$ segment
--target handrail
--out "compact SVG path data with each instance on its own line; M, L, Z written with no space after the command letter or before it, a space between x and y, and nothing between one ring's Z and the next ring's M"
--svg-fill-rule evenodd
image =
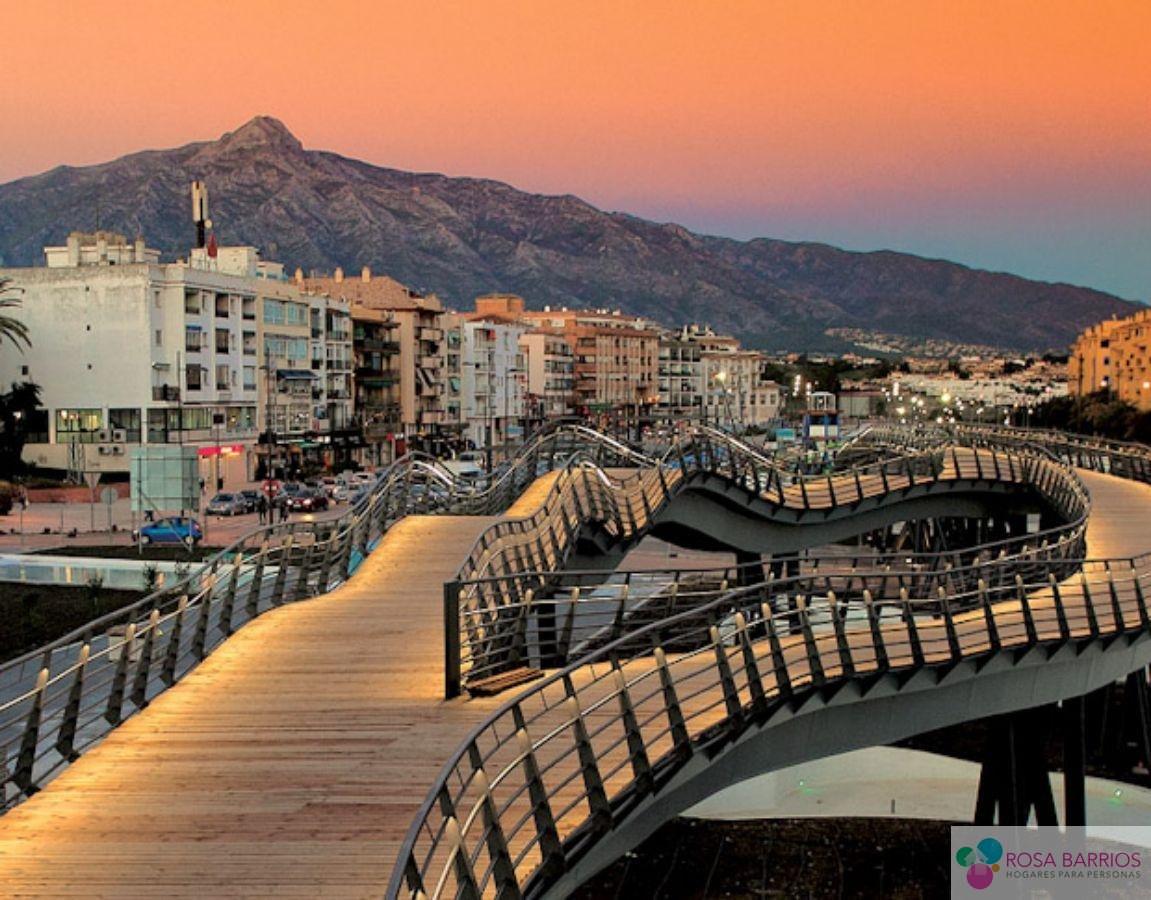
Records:
M791 515L852 511L865 499L904 495L910 489L925 491L964 480L1028 484L1038 490L1059 515L1061 523L1042 532L989 545L986 549L1016 556L1025 551L1044 557L1082 556L1089 502L1086 490L1075 474L1033 452L963 450L917 452L829 475L784 476L778 466L741 441L711 430L700 430L674 444L661 459L622 479L614 479L599 470L567 469L553 485L545 502L528 518L497 523L482 533L454 580L445 586L445 694L453 697L466 683L485 679L522 663L529 624L552 612L539 593L570 556L582 534L593 525L618 546L629 546L649 531L661 510L688 484L700 476L718 478Z
M394 523L409 513L487 515L503 510L544 470L563 464L573 455L615 462L635 459L634 450L589 429L564 425L538 431L501 474L477 493L424 454L410 453L381 471L369 493L338 518L314 522L293 522L254 529L207 559L188 575L119 610L100 617L37 649L0 666L0 811L23 800L95 742L187 674L236 630L271 608L322 594L349 578Z
M407 833L388 887L387 897L539 896L609 830L698 755L768 721L775 710L842 681L926 668L947 668L1006 650L1077 643L1151 630L1151 554L1126 560L1077 560L1080 576L1061 582L1054 570L1072 560L1035 561L1027 580L1017 572L993 585L983 578L963 591L914 597L905 588L896 599L877 599L865 588L861 593L862 616L848 617L840 598L830 587L817 594L808 575L723 592L706 603L650 623L599 646L526 689L475 728L443 768ZM1005 560L974 567L973 571L1012 573L1018 561ZM1061 468L1044 459L1040 472Z

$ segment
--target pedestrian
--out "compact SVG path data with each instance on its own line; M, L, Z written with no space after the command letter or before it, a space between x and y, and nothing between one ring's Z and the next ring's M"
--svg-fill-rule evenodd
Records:
M280 521L285 522L289 519L289 511L287 497L285 496L279 499L280 511Z
M268 500L262 493L257 504L257 508L259 524L263 525L267 523L268 513Z

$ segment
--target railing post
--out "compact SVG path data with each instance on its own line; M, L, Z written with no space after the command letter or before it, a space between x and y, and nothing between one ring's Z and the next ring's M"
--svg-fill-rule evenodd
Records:
M319 595L328 591L332 562L335 555L335 548L337 528L334 523L327 533L325 541L325 547L317 580L317 591Z
M565 869L565 858L550 801L535 755L532 741L527 731L522 710L518 704L512 708L517 743L519 747L526 785L528 789L540 852L539 875L545 882Z
M310 594L310 568L315 552L315 542L314 537L312 542L304 546L301 560L297 568L297 576L292 596L293 601L299 601L307 598Z
M657 636L652 633L653 653L657 666L664 703L674 750L681 761L685 761L693 754L690 737L678 698L673 679L666 658L665 650L657 644Z
M709 635L712 643L716 661L716 666L727 714L729 720L728 725L729 730L738 731L743 721L742 709L733 673L724 643L717 626L713 625L709 629Z
M486 841L497 897L517 900L522 896L515 874L515 870L508 844L499 817L499 812L492 798L490 782L484 770L482 755L473 740L468 747L468 757L475 774L477 788L481 795L480 806Z
M450 581L443 584L443 598L445 649L445 699L451 699L460 695L462 684L460 635L460 600L461 586L458 581Z
M876 656L876 667L878 672L882 673L889 669L889 660L878 615L874 603L873 596L870 590L865 588L862 594L871 633L872 641Z
M33 781L33 775L45 694L49 677L49 668L45 666L39 670L33 696L21 743L21 747L12 780L26 796L30 796L38 790Z
M1135 560L1130 561L1132 583L1140 619L1141 628L1146 631L1151 629L1151 618L1149 615L1139 575L1135 565Z
M962 659L962 649L959 642L954 620L949 601L945 588L941 586L938 589L938 598L944 622L951 660L956 663Z
M212 602L212 593L215 583L215 574L209 574L206 579L207 583L202 588L199 605L200 617L197 621L197 625L194 637L192 650L198 660L202 661L206 657L207 635L210 625L210 618Z
M1126 623L1114 579L1114 574L1112 569L1111 562L1108 560L1104 562L1110 596L1115 629L1117 635L1124 633L1127 629Z
M592 831L596 833L603 833L613 828L613 817L592 743L583 717L576 690L569 676L564 674L563 682L567 698L568 714L571 725L591 820Z
M165 685L170 686L176 681L175 676L179 655L181 637L189 599L186 594L179 598L173 624L172 631L170 635L165 656L165 661L160 674L161 679Z
M818 646L811 623L806 599L803 595L797 594L796 599L797 610L800 618L800 625L808 662L811 679L813 686L821 686L825 683L826 679Z
M122 706L127 678L127 671L130 660L131 650L134 644L136 628L135 623L129 623L126 629L111 686L104 716L109 723L114 726L120 723L122 716ZM109 639L109 652L112 643Z
M911 605L909 595L906 587L901 587L899 591L901 604L903 609L905 626L907 630L914 668L924 667L925 659L920 639L913 609Z
M278 606L284 603L284 594L294 542L294 534L290 533L281 541L277 572L273 586L271 601L274 606Z
M141 647L140 658L134 679L133 688L130 698L132 703L139 709L143 709L147 704L147 686L159 622L160 615L158 610L153 609L150 615L146 633Z
M90 654L90 644L86 641L80 649L76 665L76 671L62 719L55 748L64 760L73 761L80 755L74 752L74 744L83 694L83 687L87 664Z
M268 551L268 541L266 537L262 542L261 546L255 557L254 564L250 576L250 581L246 599L246 605L249 619L255 619L259 613L259 604L262 588L263 572Z
M834 591L828 591L827 601L837 645L843 676L847 678L853 677L855 673L854 665L846 635L845 624L839 608L838 600Z
M237 589L239 573L243 560L243 553L237 553L228 575L228 580L220 610L220 626L224 636L230 636L234 631L232 624L234 605Z
M767 707L766 697L753 645L748 632L748 624L745 614L741 611L736 614L735 618L738 631L738 637L741 647L745 674L751 699L751 707L757 715L765 714Z
M625 676L618 659L613 656L611 660L622 726L626 737L629 758L637 791L641 796L655 791L651 768L643 738L630 696Z
M438 801L441 814L444 818L444 833L450 845L451 860L456 879L456 889L454 896L460 900L480 900L481 896L476 880L466 842L454 805L445 786L439 790Z

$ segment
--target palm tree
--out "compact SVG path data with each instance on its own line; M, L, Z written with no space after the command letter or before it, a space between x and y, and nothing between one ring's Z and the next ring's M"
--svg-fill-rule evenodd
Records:
M21 304L20 298L16 296L5 296L10 293L15 293L18 289L12 287L10 278L0 278L0 345L7 341L19 348L22 344L26 347L30 347L31 343L25 323L9 315L3 314L3 310L20 308Z

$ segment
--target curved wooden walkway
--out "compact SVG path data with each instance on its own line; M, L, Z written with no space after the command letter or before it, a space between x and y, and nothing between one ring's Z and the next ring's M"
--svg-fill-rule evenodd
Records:
M349 583L328 595L271 612L242 629L179 685L167 692L52 781L45 790L0 819L0 895L7 897L206 897L231 896L365 897L382 895L407 828L434 778L468 731L503 699L443 701L441 584L452 576L478 536L495 518L411 517L394 527ZM1128 556L1151 548L1151 486L1082 472L1095 500L1088 536L1090 556ZM539 503L550 485L544 477L508 512L520 516Z

